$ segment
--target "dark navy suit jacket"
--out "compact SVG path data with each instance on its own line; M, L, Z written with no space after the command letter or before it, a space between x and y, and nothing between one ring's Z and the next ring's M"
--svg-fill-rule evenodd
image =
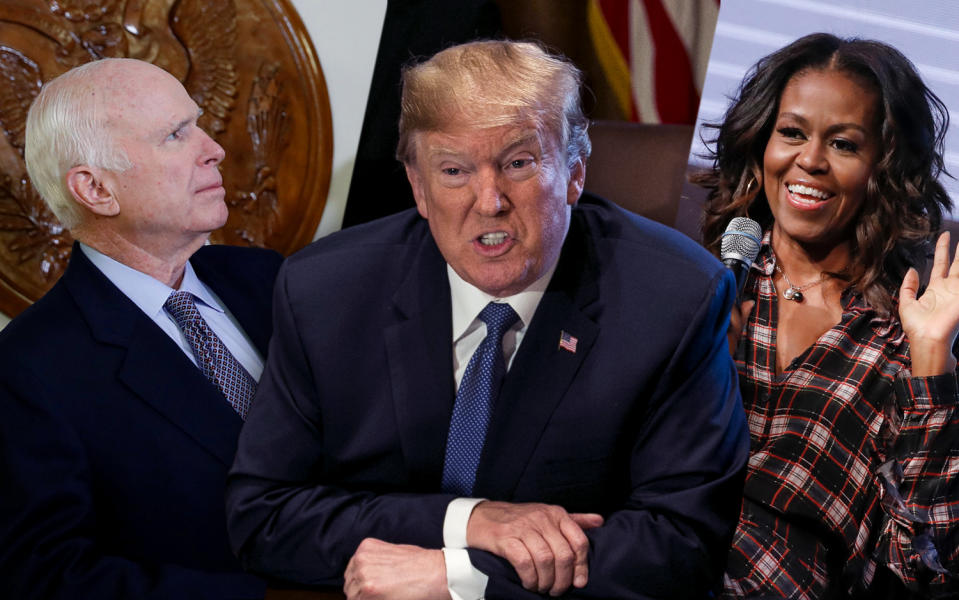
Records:
M265 583L242 572L227 543L223 502L224 485L242 422L223 397L171 339L109 281L76 247L62 280L0 333L0 536L0 596L7 598L119 599L152 598L186 599L263 598ZM223 300L259 351L265 355L271 328L269 321L272 285L282 257L271 251L208 245L190 259L199 277Z
M601 201L579 202L557 268L522 341L494 409L473 495L503 501L556 503L576 512L597 511L606 517L604 526L587 532L591 543L589 585L574 595L597 598L702 598L718 580L739 509L749 439L725 335L735 282L721 264L683 235ZM450 292L445 264L424 219L409 211L323 239L287 260L276 282L274 331L267 368L243 433L227 488L230 539L247 568L307 584L338 585L351 555L365 536L437 549L442 546L442 525L450 496L439 489L454 397ZM470 550L472 563L490 576L486 598L520 598L527 595L510 564L488 553ZM575 353L558 346L563 331L578 339Z

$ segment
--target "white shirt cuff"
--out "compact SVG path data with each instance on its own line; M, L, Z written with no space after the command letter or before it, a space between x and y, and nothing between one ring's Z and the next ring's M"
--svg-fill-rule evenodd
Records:
M472 511L476 505L484 500L472 498L455 498L448 505L443 524L443 533L444 547L462 549L467 547L467 526Z
M448 589L452 600L483 600L488 579L489 577L472 566L466 549L443 548L446 569Z
M443 523L444 555L446 566L448 589L453 600L483 600L489 577L472 566L467 550L467 525L474 507L485 499L465 498L456 498L449 503Z

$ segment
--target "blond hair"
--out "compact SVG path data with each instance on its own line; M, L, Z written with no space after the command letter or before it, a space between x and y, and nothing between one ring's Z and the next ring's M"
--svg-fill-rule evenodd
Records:
M402 74L402 92L397 159L407 164L415 162L414 133L428 131L438 131L456 122L465 120L474 126L484 128L532 121L539 131L556 133L561 145L566 148L569 167L579 160L588 158L592 147L587 133L588 121L582 111L579 94L582 72L565 57L550 54L535 43L504 41L478 41L451 47L438 53L425 62L406 67Z

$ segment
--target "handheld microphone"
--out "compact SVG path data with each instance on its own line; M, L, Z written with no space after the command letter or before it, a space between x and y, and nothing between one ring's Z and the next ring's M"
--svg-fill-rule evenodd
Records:
M736 217L731 220L722 236L720 257L723 263L734 273L736 280L736 296L738 300L744 286L749 269L759 252L761 243L762 231L761 226L755 221L747 217Z

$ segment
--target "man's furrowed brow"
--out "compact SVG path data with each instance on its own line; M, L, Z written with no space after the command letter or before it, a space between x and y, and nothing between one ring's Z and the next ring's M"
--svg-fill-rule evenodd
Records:
M538 148L540 145L540 137L535 131L522 134L512 141L507 143L507 145L503 148L502 153L505 154L513 151L519 147L529 145L533 145Z

